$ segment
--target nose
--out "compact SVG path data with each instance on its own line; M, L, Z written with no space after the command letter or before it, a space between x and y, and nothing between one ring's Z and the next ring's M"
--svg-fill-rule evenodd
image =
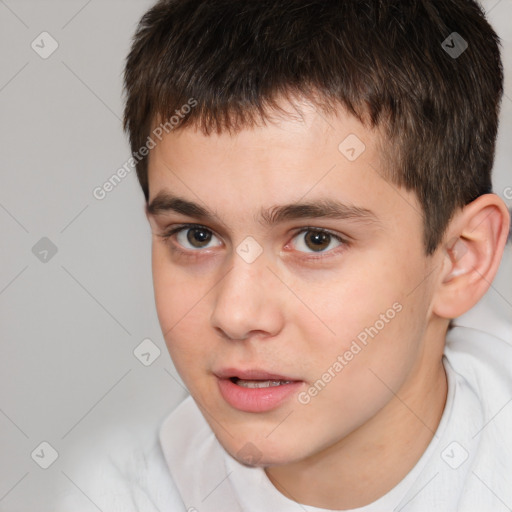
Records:
M274 336L279 333L283 325L283 311L280 300L283 295L283 285L268 266L268 261L263 254L250 264L245 261L237 253L233 253L231 268L218 285L214 288L215 298L211 319L211 325L225 337L234 340L243 340L254 336L265 337Z

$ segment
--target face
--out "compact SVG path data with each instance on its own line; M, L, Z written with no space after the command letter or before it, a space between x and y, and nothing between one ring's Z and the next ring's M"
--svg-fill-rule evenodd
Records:
M427 277L432 261L424 255L421 208L413 193L398 188L384 179L377 134L364 128L355 118L341 113L336 117L322 116L306 105L302 119L285 115L266 126L243 130L234 136L226 133L206 136L192 127L166 134L149 156L149 218L153 234L152 259L156 308L168 350L181 377L222 445L233 456L244 463L267 466L304 460L338 444L381 413L392 399L389 389L406 391L414 387L413 377L433 359L426 342L433 290Z

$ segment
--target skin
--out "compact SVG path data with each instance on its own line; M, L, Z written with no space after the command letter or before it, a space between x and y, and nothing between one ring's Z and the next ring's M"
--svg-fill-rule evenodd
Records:
M414 193L396 187L384 179L379 132L370 130L340 109L336 117L320 115L309 104L303 103L303 116L276 115L272 123L238 132L205 135L191 126L168 133L149 155L149 203L162 190L200 204L217 214L212 222L172 212L147 215L153 232L152 259L156 309L168 349L177 370L223 447L243 464L251 462L238 451L254 445L254 465L263 466L270 480L280 492L300 503L330 509L352 508L366 505L388 492L410 471L432 439L443 412L447 391L442 355L448 319L466 311L482 296L496 271L505 237L506 209L494 195L456 213L438 250L431 256L424 255L422 211ZM304 381L297 393L274 410L262 413L240 412L226 403L220 394L214 372L227 367L262 369ZM372 211L376 220L310 218L291 220L268 228L256 219L261 207L329 198ZM397 302L402 308L307 405L300 403L297 396L315 383L351 345L352 341ZM202 224L213 235L208 245L196 249L186 238L186 230L165 240L161 236L167 229L185 223ZM307 241L308 233L296 234L303 227L328 229L348 240L345 244L329 238L318 253ZM350 134L356 134L367 148L355 161L349 161L337 147ZM254 238L264 252L250 264L235 251L248 235ZM474 268L488 281L475 278Z

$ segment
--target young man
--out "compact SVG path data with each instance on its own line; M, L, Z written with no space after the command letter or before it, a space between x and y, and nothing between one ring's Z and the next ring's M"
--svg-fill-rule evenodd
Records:
M511 463L512 380L510 376L512 345L478 330L450 326L450 321L472 308L488 289L500 264L510 221L504 202L491 192L491 174L503 80L497 38L475 1L289 0L169 0L160 2L141 19L125 69L126 103L125 120L153 234L152 255L156 308L170 355L191 396L167 418L159 435L165 460L186 509L202 512L329 510L385 511L498 511L512 508ZM157 507L177 510L162 498Z

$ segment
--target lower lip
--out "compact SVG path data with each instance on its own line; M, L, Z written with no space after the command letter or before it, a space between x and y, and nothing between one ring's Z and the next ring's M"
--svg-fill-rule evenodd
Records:
M296 393L303 383L301 381L275 386L260 388L246 388L233 383L230 379L218 378L218 383L221 394L225 401L234 408L246 412L264 412L272 410L278 407L283 402L292 395Z

